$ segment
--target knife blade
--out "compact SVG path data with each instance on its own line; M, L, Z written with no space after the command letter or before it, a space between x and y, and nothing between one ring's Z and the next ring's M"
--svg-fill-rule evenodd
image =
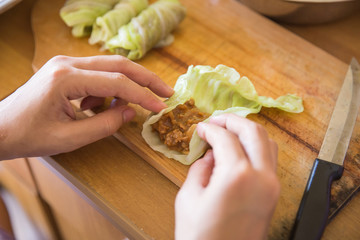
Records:
M320 239L325 228L329 213L330 193L332 182L341 178L343 171L343 164L352 133L355 124L360 103L360 67L358 62L353 57L337 100L318 156L313 165L295 220L290 239L297 240L304 239L308 240L315 239Z

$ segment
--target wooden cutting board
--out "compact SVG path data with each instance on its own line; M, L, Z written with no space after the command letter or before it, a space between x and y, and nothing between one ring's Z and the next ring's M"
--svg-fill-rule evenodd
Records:
M259 94L276 98L287 93L295 93L303 98L305 110L302 114L293 114L274 109L263 109L259 114L250 116L249 118L264 125L270 136L279 144L279 159L277 173L281 181L282 190L279 202L270 228L270 239L284 239L288 237L314 160L316 158L328 125L334 105L348 66L339 60L295 35L273 22L255 13L234 0L181 0L187 9L187 16L174 33L176 42L167 47L150 51L145 58L137 62L159 75L164 81L173 86L180 75L185 73L189 65L210 65L214 67L220 63L234 68L242 75L249 77L254 84ZM87 42L87 38L76 39L71 36L70 30L60 19L59 10L63 4L64 0L38 0L33 10L32 23L36 45L33 66L36 71L48 60L55 55L85 56L110 54L106 52L100 52L98 46L90 46ZM138 115L135 120L120 129L114 136L133 150L176 184L180 186L186 177L188 167L165 157L149 148L140 135L142 124L149 112L136 108ZM331 200L331 216L332 218L359 188L360 182L360 121L358 117L345 162L345 170L342 179L333 184Z

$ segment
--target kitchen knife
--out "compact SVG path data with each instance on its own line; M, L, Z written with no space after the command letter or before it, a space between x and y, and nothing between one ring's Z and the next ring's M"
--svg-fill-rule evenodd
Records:
M329 213L330 193L332 181L341 178L343 171L343 164L352 133L356 120L360 102L360 67L358 62L354 59L352 59L339 95L325 136L318 156L314 163L299 207L290 239L297 240L305 240L320 239L326 225Z

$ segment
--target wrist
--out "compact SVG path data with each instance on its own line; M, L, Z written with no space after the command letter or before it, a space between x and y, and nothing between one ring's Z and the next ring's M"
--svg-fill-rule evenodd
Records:
M220 221L209 222L205 224L198 224L198 230L190 231L185 234L178 234L178 236L182 236L177 240L186 239L196 239L219 240L225 239L230 240L244 239L261 240L266 239L268 234L268 227L271 220L262 216L257 216L252 214L250 215L243 215L240 220L238 217L231 219L223 219ZM214 216L214 220L216 219Z
M0 160L10 159L9 153L9 149L11 148L8 143L8 132L4 125L3 124L3 123L0 119Z
M11 159L16 157L16 153L13 146L11 138L11 133L10 126L11 126L8 122L6 116L8 115L1 108L0 111L0 160L4 160Z

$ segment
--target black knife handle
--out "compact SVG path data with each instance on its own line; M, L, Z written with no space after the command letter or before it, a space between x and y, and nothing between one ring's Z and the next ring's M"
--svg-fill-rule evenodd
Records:
M332 181L341 178L343 171L343 166L319 159L316 159L314 163L299 207L290 239L295 240L307 240L320 239L326 225L329 213L329 208L331 187Z

